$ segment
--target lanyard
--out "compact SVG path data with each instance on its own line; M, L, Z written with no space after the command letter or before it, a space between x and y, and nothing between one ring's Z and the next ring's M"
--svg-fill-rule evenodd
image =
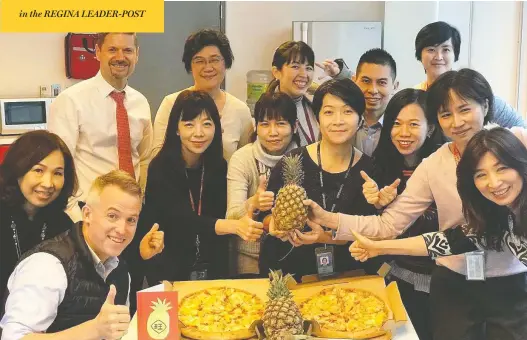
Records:
M456 166L458 165L461 157L460 152L455 143L452 143L452 152L454 157L455 163L456 161Z
M311 122L306 105L304 100L302 98L302 104L304 112L305 118L306 116L306 122L308 126L309 131L309 135L301 125L299 121L297 123L299 124L297 124L300 130L304 136L308 144L312 144L315 140L314 132L312 127Z
M199 217L201 215L202 201L202 195L204 180L204 167L203 165L202 170L200 185L200 190L198 206L197 213ZM196 242L195 240L196 248L196 259L194 265L199 261L200 255L200 244L199 235L196 235ZM189 194L191 206L194 212L196 212L196 208L191 189L189 188ZM188 182L188 174L186 168L185 170L185 174Z
M352 147L352 153L349 165L344 178L340 186L336 196L330 212L334 212L337 202L340 198L343 188L351 170L355 154L355 149L356 148ZM320 182L322 193L323 206L325 210L327 210L326 201L326 195L324 191L323 174L321 162L320 147L320 143L318 143L317 148L317 154L319 169L319 174Z
M202 170L200 186L200 193L197 213L199 217L201 215L202 201L202 195L204 180L204 167L203 165ZM196 208L192 193L189 186L189 193L191 206L194 212L196 212ZM185 174L188 182L188 174L186 168L185 170Z
M16 223L12 219L11 228L13 232L13 238L15 246L17 253L17 258L20 259L21 255L20 241L19 240L17 228ZM40 236L42 241L44 241L46 234L47 224L45 223L44 222L41 232Z

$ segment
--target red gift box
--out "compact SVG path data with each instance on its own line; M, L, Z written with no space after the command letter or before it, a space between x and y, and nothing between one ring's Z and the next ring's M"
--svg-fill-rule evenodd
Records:
M180 340L180 331L178 325L178 297L177 292L137 292L137 317L138 339L143 340Z

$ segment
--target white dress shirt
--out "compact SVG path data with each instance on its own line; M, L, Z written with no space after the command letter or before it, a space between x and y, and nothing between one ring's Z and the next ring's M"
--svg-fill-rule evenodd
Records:
M80 189L78 197L72 198L72 203L68 213L75 223L81 220L81 213L76 202L84 200L94 180L99 176L119 168L117 141L116 110L116 102L108 95L115 90L113 86L106 82L99 71L96 76L72 86L61 93L51 104L48 122L48 130L60 136L68 146L74 158ZM124 89L125 95L124 104L127 110L129 122L132 151L132 159L135 175L144 190L146 183L147 169L151 156L153 132L149 102L142 94L129 86Z
M3 330L1 340L18 340L31 333L43 333L49 328L56 318L58 308L64 298L67 287L67 278L63 266L58 258L48 253L40 252L28 257L18 264L9 278L7 287L9 292L5 307L5 313L0 322L0 326ZM88 246L93 257L96 271L106 281L107 276L119 265L119 258L111 257L103 263L90 247ZM127 297L127 305L130 303Z
M226 98L224 108L219 112L221 121L224 158L228 163L233 153L238 149L249 143L251 135L254 130L251 113L247 105L243 102L230 94L225 92ZM166 96L162 102L156 114L154 125L154 131L153 154L157 153L163 145L170 114L177 97L183 91L179 91Z

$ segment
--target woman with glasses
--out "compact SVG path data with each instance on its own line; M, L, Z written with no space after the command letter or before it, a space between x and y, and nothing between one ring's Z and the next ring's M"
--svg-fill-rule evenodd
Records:
M188 90L197 90L207 92L213 99L220 114L222 133L224 158L228 161L235 151L248 143L254 130L250 110L246 104L232 95L222 90L221 85L225 77L226 70L230 68L234 59L228 38L222 32L210 29L204 29L190 35L186 41L182 58L186 71L192 75L194 83ZM162 102L155 117L154 128L154 153L158 152L164 141L170 113L176 99L181 92L179 91L166 96Z

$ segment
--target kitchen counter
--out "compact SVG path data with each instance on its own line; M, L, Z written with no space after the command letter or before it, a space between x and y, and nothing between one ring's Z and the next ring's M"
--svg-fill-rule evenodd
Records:
M408 320L405 324L397 328L393 336L392 340L419 340L419 339L410 320ZM121 340L139 340L137 336L137 317L138 316L134 315L130 323L129 327L128 332ZM163 285L159 284L161 285L154 286L144 290L145 291L163 291ZM312 338L315 339L319 339L324 340L324 338Z

